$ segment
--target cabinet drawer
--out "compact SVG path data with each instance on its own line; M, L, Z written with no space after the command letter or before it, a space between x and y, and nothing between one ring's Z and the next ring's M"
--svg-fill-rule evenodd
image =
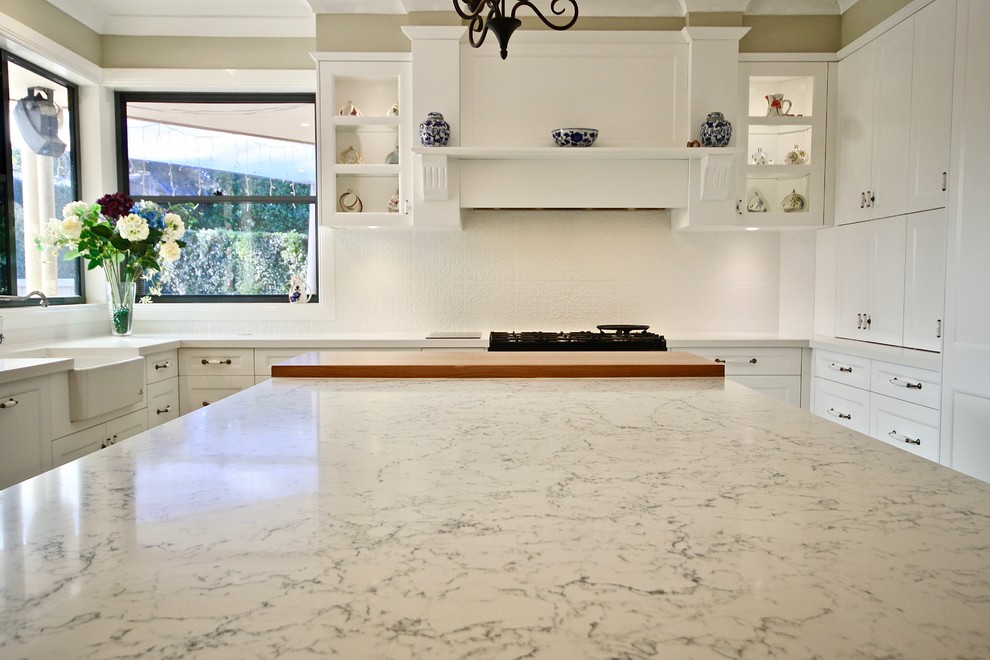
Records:
M124 440L147 430L147 419L144 411L136 411L126 415L75 433L54 440L51 447L53 464L56 467L60 466L106 447Z
M57 439L52 442L52 455L53 465L57 467L99 450L103 447L107 437L105 424L101 424Z
M271 366L275 364L304 353L321 350L314 348L281 348L279 349L255 349L254 354L254 364L253 371L254 375L266 378L271 377Z
M179 376L179 400L180 414L183 415L206 406L254 385L254 375L244 376Z
M192 348L178 350L179 366L179 374L183 376L202 376L213 375L236 376L250 376L254 374L254 350L250 348Z
M814 411L817 415L864 434L869 434L870 428L870 392L868 391L821 378L815 378L815 396Z
M147 418L149 427L154 427L179 416L179 387L177 377L148 385L148 399Z
M675 350L687 351L725 364L725 376L744 375L801 375L801 348L751 348L729 347L679 347Z
M854 356L826 351L815 351L815 369L814 376L864 389L869 389L871 381L871 360Z
M740 384L794 406L800 408L801 402L801 376L795 375L743 375L741 376L726 376L727 379Z
M939 413L934 409L873 393L870 404L871 414L870 435L881 440L934 462L938 462L939 450Z
M169 350L156 353L145 356L146 366L146 380L148 384L158 382L170 378L175 378L178 374L178 358L176 350Z
M938 372L929 370L883 362L873 361L872 366L872 375L871 390L876 393L936 409L940 408L940 376Z

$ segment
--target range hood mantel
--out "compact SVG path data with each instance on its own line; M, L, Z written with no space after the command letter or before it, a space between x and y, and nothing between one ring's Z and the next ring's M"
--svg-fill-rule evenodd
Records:
M698 200L726 200L732 195L732 168L739 148L637 148L615 147L566 148L550 147L513 148L441 147L413 149L417 155L417 181L422 187L417 193L426 201L456 200L459 208L492 208L513 209L532 208L667 209L688 208L694 190Z

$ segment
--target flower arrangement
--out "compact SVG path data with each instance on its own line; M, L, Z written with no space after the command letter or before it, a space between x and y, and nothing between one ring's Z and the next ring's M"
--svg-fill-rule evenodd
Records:
M62 220L52 218L36 242L40 250L68 248L65 259L85 258L89 270L102 267L107 279L112 328L115 334L129 334L135 282L142 277L149 279L161 269L160 262L172 262L180 258L185 227L180 215L165 212L158 204L142 200L136 203L125 193L113 193L102 197L92 204L80 201L69 202L62 210ZM128 306L128 289L131 294Z

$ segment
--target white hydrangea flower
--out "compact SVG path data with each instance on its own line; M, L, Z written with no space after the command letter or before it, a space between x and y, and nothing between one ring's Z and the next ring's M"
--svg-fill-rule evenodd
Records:
M67 204L63 207L62 214L63 218L67 219L71 217L78 217L84 215L89 208L90 205L82 201L74 201Z
M119 219L116 225L117 231L120 236L130 241L134 242L141 241L147 238L149 234L149 227L147 221L137 214L131 213Z
M174 213L167 213L164 218L166 227L162 237L167 241L173 241L181 239L185 232L184 223L180 216Z
M80 238L83 225L76 215L71 217L66 217L60 224L60 231L62 236L72 241L76 241Z
M40 230L36 236L36 243L38 248L46 252L43 258L48 256L47 253L57 247L62 237L61 223L57 218L52 218L40 227Z
M160 251L160 255L165 262L173 262L180 258L181 249L175 241L169 240L162 244Z

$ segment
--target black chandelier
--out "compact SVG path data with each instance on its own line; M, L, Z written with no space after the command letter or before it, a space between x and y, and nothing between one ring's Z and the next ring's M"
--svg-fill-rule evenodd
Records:
M510 14L505 13L505 0L453 0L455 10L462 19L469 20L469 34L471 46L477 48L482 45L489 31L494 34L500 45L500 53L503 60L507 58L507 44L512 34L522 23L515 15L520 7L529 7L544 24L552 29L560 31L566 30L576 23L578 16L578 6L576 0L552 0L550 7L551 13L556 16L564 16L571 7L574 15L564 24L555 24L537 7L528 0L516 0Z

